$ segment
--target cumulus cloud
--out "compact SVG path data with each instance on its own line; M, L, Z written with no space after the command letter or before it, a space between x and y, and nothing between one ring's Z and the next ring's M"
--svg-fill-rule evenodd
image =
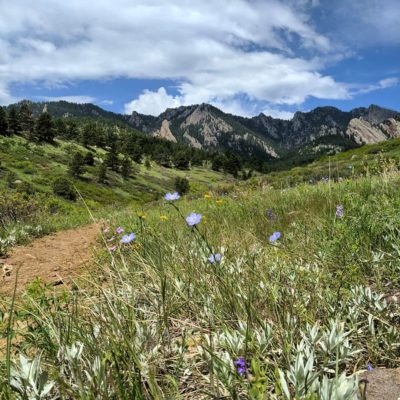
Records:
M172 96L167 93L165 87L161 87L156 91L144 90L138 97L125 105L125 113L130 114L134 111L144 114L154 115L157 116L168 108L180 107L183 103L182 98L178 96Z
M318 6L318 0L244 0L197 2L182 0L167 2L160 0L97 0L95 8L92 2L83 2L79 0L61 1L36 0L33 7L31 0L17 0L5 6L0 15L1 35L0 43L0 101L6 102L12 99L9 89L14 82L25 83L44 82L48 85L57 85L84 80L94 80L118 78L151 79L167 79L175 83L179 94L171 95L163 87L154 92L146 91L125 106L125 112L137 111L156 114L166 107L204 102L222 105L228 110L236 110L245 114L249 111L237 99L243 97L254 103L300 104L308 97L342 99L350 96L348 86L323 73L321 59L338 57L338 48L331 39L316 30L310 19L309 8Z

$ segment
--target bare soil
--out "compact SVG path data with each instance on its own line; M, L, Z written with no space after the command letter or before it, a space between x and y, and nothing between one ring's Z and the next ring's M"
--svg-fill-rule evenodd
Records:
M366 395L367 400L396 400L400 399L400 368L395 369L377 368L372 371L366 372L361 375L360 379L367 380Z
M35 278L39 277L46 283L55 285L68 285L76 274L81 270L83 266L89 262L92 256L100 230L100 224L96 223L74 229L66 230L35 240L30 245L15 247L11 252L8 258L0 260L2 271L2 276L0 279L0 295L11 295L14 289L17 269L18 270L17 293L21 293Z

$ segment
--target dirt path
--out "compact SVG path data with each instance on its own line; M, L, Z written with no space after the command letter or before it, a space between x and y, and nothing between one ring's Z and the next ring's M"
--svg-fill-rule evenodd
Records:
M400 368L394 369L377 368L370 372L366 372L360 377L367 381L366 396L367 400L398 400L400 397Z
M8 258L1 260L2 274L0 282L0 295L3 294L7 295L12 293L15 282L16 271L19 270L17 289L17 293L21 293L27 286L31 282L37 277L48 283L55 285L60 284L67 284L80 268L91 259L93 249L96 244L96 240L100 232L100 224L97 223L73 229L59 232L36 240L26 246L19 246L13 249Z

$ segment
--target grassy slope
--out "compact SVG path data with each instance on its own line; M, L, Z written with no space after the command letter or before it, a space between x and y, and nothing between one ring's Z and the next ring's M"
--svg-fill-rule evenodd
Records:
M56 176L68 176L68 164L72 154L78 150L85 154L88 150L76 144L69 142L56 141L56 145L45 144L39 145L31 143L20 137L5 138L0 136L0 193L13 193L7 187L6 177L9 172L15 173L17 179L32 186L37 193L33 196L40 204L41 213L33 218L19 223L13 223L6 227L0 228L0 239L15 238L13 244L26 241L34 235L47 233L51 231L72 227L89 221L90 217L82 201L72 202L53 195L52 190L52 182ZM144 203L155 200L167 191L173 190L175 176L187 177L191 184L191 194L195 195L232 181L229 177L221 173L215 172L208 168L195 167L188 171L163 168L152 162L151 168L147 169L144 165L135 164L135 170L129 179L123 179L120 174L111 171L107 172L108 181L106 185L97 183L97 166L86 168L87 172L79 179L73 180L75 186L86 203L98 218L106 216L117 208L129 207L140 208ZM100 149L90 149L99 157L104 158L104 151ZM9 245L0 243L0 252ZM47 210L56 209L54 215ZM40 232L34 230L40 224Z
M269 173L265 180L277 187L283 187L309 181L315 182L321 180L322 177L329 176L334 179L340 179L369 174L376 174L382 172L385 167L385 163L393 162L399 165L400 159L400 138L398 138L372 145L367 145L340 153L333 156L324 156L314 162L304 166L300 166L284 171Z
M121 246L111 257L106 251L98 255L96 271L90 279L90 288L82 281L82 290L66 296L59 304L54 304L52 297L35 287L30 290L40 307L27 301L24 307L28 310L30 329L18 349L32 356L39 353L43 356L42 369L47 370L61 392L73 398L102 398L185 399L221 397L240 399L288 398L287 392L297 398L353 399L358 386L352 372L365 369L368 362L375 366L395 367L400 364L398 321L400 317L399 304L386 302L383 297L399 290L400 222L400 178L397 171L387 170L380 176L278 190L267 187L253 190L243 186L230 196L178 201L173 205L160 202L146 208L144 220L132 212L121 211L110 223L110 237L118 224L137 233L137 241L133 245ZM189 228L183 218L193 211L204 214L197 231ZM222 263L213 266L206 261L211 251L223 253ZM246 359L246 375L237 374L234 363L240 356ZM83 345L82 354L71 358L69 348L73 345ZM269 235L278 230L283 234L275 245L268 242ZM344 218L335 218L337 204L344 205Z

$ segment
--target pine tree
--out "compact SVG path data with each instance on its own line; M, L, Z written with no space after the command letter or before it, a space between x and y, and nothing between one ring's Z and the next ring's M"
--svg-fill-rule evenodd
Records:
M34 126L34 121L33 117L32 112L28 104L24 102L21 106L19 112L19 118L21 129L22 132L28 134L28 136L32 135L33 134Z
M61 118L59 118L55 120L55 126L56 136L63 138L68 138L68 129L67 125L63 119Z
M7 134L8 136L8 127L7 114L4 108L0 106L0 135L6 136Z
M18 114L15 108L16 107L11 107L8 117L8 131L9 135L17 135L21 133L21 128Z
M49 113L45 112L43 112L39 117L36 122L36 124L34 134L35 139L39 141L50 142L50 144L53 140L55 135L55 131L53 122L52 118Z
M129 178L130 174L132 170L132 163L129 157L127 156L125 156L122 162L121 169L121 174L125 179Z
M173 160L175 167L182 170L187 170L189 169L190 161L190 157L188 153L186 151L182 150L177 153L176 153Z
M82 131L81 138L82 144L86 147L90 146L94 144L95 144L95 139L97 128L95 123L93 122L88 122L90 123L85 124Z
M99 167L98 172L98 183L106 183L107 177L107 167L105 162L102 162Z
M116 142L115 139L111 142L110 150L107 154L106 161L107 166L113 170L114 171L118 171L119 163L117 148Z
M74 177L78 177L82 175L85 171L84 163L84 159L83 155L79 152L76 152L73 157L69 165L69 174Z

